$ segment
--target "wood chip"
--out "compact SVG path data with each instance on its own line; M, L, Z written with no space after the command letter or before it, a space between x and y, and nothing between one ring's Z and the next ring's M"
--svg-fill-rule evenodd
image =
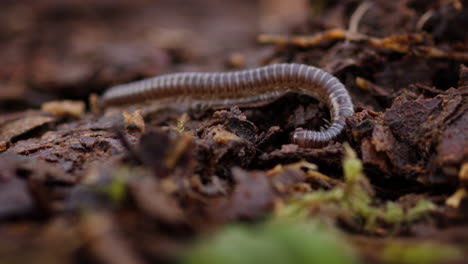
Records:
M25 133L48 123L55 121L55 117L40 115L28 115L16 120L7 123L0 127L0 142L5 141L10 141L14 138L24 134Z
M63 101L53 101L44 103L41 107L42 111L50 113L58 117L64 117L81 118L83 115L85 111L85 105L84 103L80 101L75 101L65 100Z

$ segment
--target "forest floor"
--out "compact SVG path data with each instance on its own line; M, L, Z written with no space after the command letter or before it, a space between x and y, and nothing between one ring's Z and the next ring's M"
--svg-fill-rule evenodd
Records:
M0 2L0 205L0 263L262 263L468 263L468 66L468 1L429 0L369 1L291 1L289 5L281 5L281 1L260 4L256 1L179 0L93 1L72 0L8 1ZM151 104L114 107L101 112L93 110L89 98L113 85L167 73L193 71L228 71L281 62L303 63L323 68L339 78L351 93L356 113L347 119L346 131L341 139L322 148L305 149L291 143L290 134L298 127L319 129L329 117L326 106L313 98L290 94L275 101L251 107L201 108L192 109L176 104L166 107Z

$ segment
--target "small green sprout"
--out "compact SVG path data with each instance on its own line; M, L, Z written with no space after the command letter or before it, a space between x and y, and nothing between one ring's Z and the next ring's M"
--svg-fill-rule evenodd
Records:
M343 163L344 178L345 180L344 184L336 187L330 191L319 190L292 201L288 205L277 212L277 217L294 218L300 217L304 218L308 216L311 207L317 206L329 208L350 215L364 224L365 229L369 230L373 230L378 220L397 226L404 222L409 222L418 220L437 209L435 205L429 201L425 200L420 200L414 207L405 211L397 202L388 202L383 206L377 206L373 204L373 190L367 179L363 173L363 165L349 145L345 144L345 157Z

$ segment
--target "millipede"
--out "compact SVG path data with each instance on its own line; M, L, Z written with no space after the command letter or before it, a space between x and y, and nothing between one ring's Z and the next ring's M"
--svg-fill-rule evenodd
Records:
M149 100L163 100L168 101L185 100L210 105L243 105L276 98L290 92L311 96L325 103L330 111L331 122L327 128L321 131L317 131L298 128L293 132L292 141L299 146L309 148L322 146L337 138L344 130L346 118L354 114L353 104L346 88L337 78L322 69L307 65L290 63L292 64L276 64L247 70L215 73L177 73L160 76L111 87L103 94L100 100L101 107L142 102Z

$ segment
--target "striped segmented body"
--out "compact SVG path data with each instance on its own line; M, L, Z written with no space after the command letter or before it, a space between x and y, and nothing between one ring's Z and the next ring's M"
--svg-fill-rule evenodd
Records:
M322 146L335 139L341 134L345 125L345 118L354 114L353 105L348 92L345 87L337 78L323 70L315 67L301 64L276 64L248 70L220 73L179 73L165 75L112 87L103 94L100 102L103 107L122 104L142 102L148 100L172 100L185 99L210 105L240 105L274 98L289 92L294 92L308 95L316 98L326 103L331 113L331 123L329 127L322 131L307 130L299 128L293 133L292 141L302 147L317 147Z

